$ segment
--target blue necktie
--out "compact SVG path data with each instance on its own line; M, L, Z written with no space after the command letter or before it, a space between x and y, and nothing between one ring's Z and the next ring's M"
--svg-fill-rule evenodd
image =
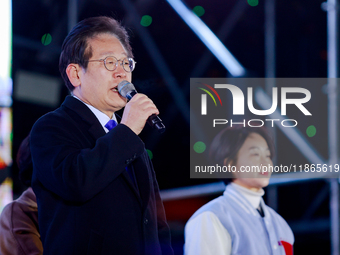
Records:
M116 121L111 119L111 120L108 121L105 125L105 126L109 131L115 127L117 126L117 122Z
M105 126L109 131L115 127L117 126L117 122L116 121L111 119L111 120L108 121L105 125ZM134 184L135 184L135 186L137 185L136 182L132 168L132 166L128 167L127 165L126 170Z

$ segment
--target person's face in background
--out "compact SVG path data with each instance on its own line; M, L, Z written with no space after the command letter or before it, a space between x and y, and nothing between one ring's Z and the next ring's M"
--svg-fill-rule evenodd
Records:
M113 72L106 69L103 62L89 62L86 71L83 67L80 74L81 85L75 88L76 89L72 92L83 101L93 106L107 115L111 118L113 113L123 108L126 104L127 100L118 93L117 87L118 83L124 80L131 82L131 73L126 72L120 64L117 67ZM126 51L118 39L113 34L100 34L92 38L88 39L88 48L91 47L92 51L92 57L88 60L95 60L104 59L108 56L113 56L120 60L122 60L128 56Z
M265 139L260 135L256 133L251 133L246 139L244 143L240 149L237 155L237 160L236 164L237 172L234 174L236 178L232 181L239 185L254 191L257 191L262 188L268 186L271 173L267 171L268 172L241 172L241 166L243 169L248 166L251 168L253 166L272 166L273 164L271 158L270 151L267 143Z

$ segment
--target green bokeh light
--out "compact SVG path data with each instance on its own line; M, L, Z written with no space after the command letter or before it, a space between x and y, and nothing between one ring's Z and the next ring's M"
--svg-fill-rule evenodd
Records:
M196 6L193 8L193 12L198 16L201 17L203 14L204 16L205 10L202 6Z
M151 25L152 21L152 17L148 15L144 15L141 20L140 24L145 27L147 27Z
M50 44L52 40L52 36L48 33L43 35L41 40L42 44L46 46Z
M194 147L193 147L195 152L198 153L202 153L206 150L206 146L205 143L198 141L200 142L196 142L194 145Z
M150 160L154 159L153 158L153 154L152 151L151 151L147 149L148 150L146 150L149 156Z
M316 132L316 129L314 125L309 126L306 130L306 133L308 137L312 137L315 136Z
M259 3L259 1L257 0L247 0L247 1L250 6L254 6L253 7L258 5Z

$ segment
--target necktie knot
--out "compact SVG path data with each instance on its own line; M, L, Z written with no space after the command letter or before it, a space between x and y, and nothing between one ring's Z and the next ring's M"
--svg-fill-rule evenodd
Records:
M105 125L105 126L109 131L115 127L117 126L117 122L114 120L109 120Z

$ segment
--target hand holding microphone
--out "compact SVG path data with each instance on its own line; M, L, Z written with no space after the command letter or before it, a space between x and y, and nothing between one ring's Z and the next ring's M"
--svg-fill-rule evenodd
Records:
M158 132L162 133L165 131L165 127L161 120L157 115L159 113L158 110L151 100L145 95L141 94L138 94L133 84L125 80L118 84L118 90L121 95L131 101L126 105L123 115L121 123L125 124L131 128L136 134L139 134L143 128L146 120L154 128L158 130Z

